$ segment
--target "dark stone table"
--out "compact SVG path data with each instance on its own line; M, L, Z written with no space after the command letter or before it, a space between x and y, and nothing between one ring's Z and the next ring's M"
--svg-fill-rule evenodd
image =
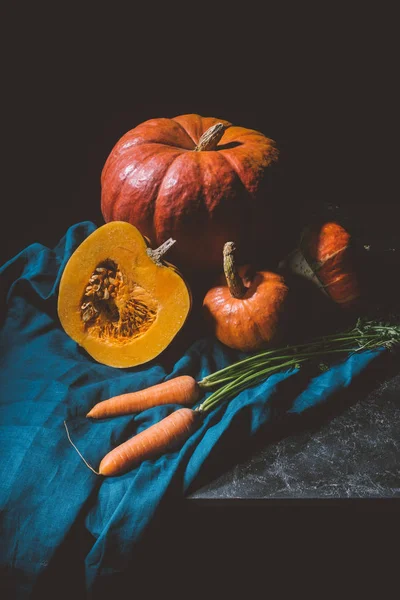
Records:
M339 400L339 407L316 411L310 417L298 418L296 423L286 431L281 432L282 437L265 444L259 439L254 452L190 495L189 500L197 501L237 499L270 500L385 498L400 498L400 374L391 374L364 397L359 399L360 388L372 383L373 378L377 376L377 368L371 368L357 391L353 388L344 399Z

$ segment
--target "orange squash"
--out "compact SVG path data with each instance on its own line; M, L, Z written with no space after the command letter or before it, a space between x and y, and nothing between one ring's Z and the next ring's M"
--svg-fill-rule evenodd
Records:
M172 259L181 269L208 272L219 272L224 242L232 238L249 257L259 248L266 252L274 248L279 240L277 187L274 182L279 172L275 166L278 160L278 150L275 142L258 131L234 125L225 120L193 114L187 114L169 118L155 118L144 122L127 132L115 145L105 163L101 177L101 208L105 222L120 220L130 222L157 244L172 236L178 242L171 252Z
M224 246L223 252L224 260L224 277L218 285L210 289L205 296L203 305L207 320L211 323L212 330L218 340L231 348L247 352L259 350L280 340L284 333L286 321L286 310L289 290L282 275L267 271L259 271L252 275L248 266L237 269L235 258L235 245L231 242L227 242Z
M98 362L118 368L132 367L149 361L161 353L170 343L183 326L191 308L191 293L185 282L175 267L162 261L162 256L173 244L175 240L169 239L156 250L151 250L137 228L125 222L116 221L102 226L85 239L69 259L61 278L58 299L58 315L65 332L80 345Z
M351 243L351 235L343 226L334 221L320 223L314 223L310 225L303 231L299 245L281 265L285 269L307 278L312 281L332 300L343 309L351 309L356 306L360 298L360 288Z

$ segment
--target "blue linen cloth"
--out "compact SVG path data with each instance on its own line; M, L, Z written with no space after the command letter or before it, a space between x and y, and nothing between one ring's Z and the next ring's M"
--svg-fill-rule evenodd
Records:
M190 374L198 379L230 363L235 356L215 339L205 337L191 344L172 366L161 356L144 366L122 370L98 364L63 331L57 315L57 296L60 277L72 252L97 227L89 221L72 226L54 250L35 243L4 265L0 271L6 297L6 306L0 338L1 352L0 390L0 501L3 540L1 563L10 585L22 595L29 595L77 520L83 514L85 526L95 540L85 558L85 580L88 591L103 575L125 571L134 550L163 500L172 495L183 497L213 458L223 453L232 431L242 445L272 419L278 384L289 377L292 373L279 373L212 411L181 449L145 463L120 477L104 478L97 476L86 467L68 441L63 422L67 420L72 438L89 463L97 467L101 459L110 449L178 408L174 405L153 408L135 415L94 422L87 420L85 415L96 402L118 394L144 388L180 374ZM337 391L347 386L381 351L367 351L353 356L311 380L307 386L284 410L285 414L302 412L327 400Z

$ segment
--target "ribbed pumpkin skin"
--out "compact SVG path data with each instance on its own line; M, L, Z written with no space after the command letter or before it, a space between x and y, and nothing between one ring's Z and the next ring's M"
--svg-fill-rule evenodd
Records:
M356 305L360 297L359 283L353 262L350 243L351 237L348 231L337 222L328 222L310 229L306 234L302 243L302 249L307 259L314 267L316 273L331 298L343 308L351 308Z
M272 243L272 234L276 228L272 216L274 212L274 198L268 197L266 175L279 156L275 142L257 131L236 126L217 118L190 114L171 118L158 118L149 120L128 131L115 145L104 166L101 179L102 193L102 211L105 221L122 220L134 225L157 246L172 236L177 242L169 256L179 267L197 270L219 270L222 250L225 241L233 238L244 251L260 243ZM228 126L214 151L194 151L201 135L213 125L221 122Z
M288 296L289 290L282 276L271 272L263 271L257 272L251 280L246 280L245 275L247 268L242 266L239 271L247 291L244 297L239 299L232 297L225 280L221 279L221 284L210 289L205 296L203 303L206 318L218 340L233 349L249 352L260 350L280 340L285 330L285 312L288 305Z

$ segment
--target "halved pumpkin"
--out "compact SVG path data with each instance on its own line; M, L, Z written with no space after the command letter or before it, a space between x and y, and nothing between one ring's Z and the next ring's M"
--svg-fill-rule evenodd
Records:
M169 344L183 326L191 308L191 293L182 277L174 266L161 261L161 257L175 241L170 238L158 250L151 250L137 228L126 222L114 221L100 227L83 241L70 258L61 277L58 300L58 315L65 332L91 355L97 362L114 367L125 368L146 363L160 354Z

